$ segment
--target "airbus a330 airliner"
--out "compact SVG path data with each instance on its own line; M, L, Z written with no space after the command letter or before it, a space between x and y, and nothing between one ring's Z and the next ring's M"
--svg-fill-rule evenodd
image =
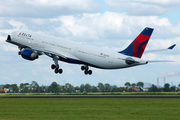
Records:
M22 56L22 58L32 61L37 59L42 55L46 55L52 58L54 62L51 66L55 73L59 73L60 74L64 71L59 67L58 60L69 63L78 64L82 65L81 68L85 75L89 74L90 75L92 74L92 70L89 70L89 67L92 67L104 69L118 69L130 67L147 64L150 61L142 60L141 58L148 42L153 31L153 29L151 28L146 27L134 40L127 48L121 51L110 51L96 47L90 46L88 45L62 39L45 35L38 34L33 32L25 31L21 31L21 30L14 32L10 35L8 35L6 42L19 46L18 47L20 51L17 53ZM154 51L170 50L174 48L175 44L166 49L156 50Z

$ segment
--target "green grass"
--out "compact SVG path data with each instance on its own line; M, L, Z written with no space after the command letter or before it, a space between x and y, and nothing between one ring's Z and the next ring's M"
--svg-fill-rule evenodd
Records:
M72 99L32 99L34 98L26 99L8 99L2 98L4 99L0 99L0 120L11 120L22 119L20 120L29 119L43 119L69 120L73 119L74 120L110 120L153 120L151 119L158 120L180 120L180 99L92 99L88 98L88 99L83 98L79 99L76 98Z

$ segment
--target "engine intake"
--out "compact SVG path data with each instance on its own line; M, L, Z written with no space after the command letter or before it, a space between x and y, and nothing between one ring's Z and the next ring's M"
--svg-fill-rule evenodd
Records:
M32 60L38 59L38 54L33 52L33 51L27 48L26 48L22 50L21 53L22 58L25 58L23 59L34 61Z

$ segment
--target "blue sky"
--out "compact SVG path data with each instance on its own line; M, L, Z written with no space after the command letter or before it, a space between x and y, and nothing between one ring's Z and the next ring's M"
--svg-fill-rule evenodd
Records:
M180 18L179 14L180 10L180 2L177 0L154 0L150 1L146 0L120 0L63 0L59 1L53 0L7 0L5 1L0 1L0 80L0 84L5 84L7 83L12 84L16 83L18 84L27 82L30 83L34 80L38 82L41 85L48 85L55 81L61 85L68 83L75 85L85 84L88 83L92 85L96 85L100 82L104 83L110 83L111 85L124 86L125 81L126 82L136 83L140 81L147 83L157 84L157 77L178 73L179 73L180 58L179 52L180 48ZM49 68L53 62L52 59L46 56L42 56L37 60L33 61L28 61L17 55L18 49L16 46L9 44L5 42L7 35L16 30L21 29L25 29L62 38L66 40L70 40L78 42L82 42L102 48L115 51L119 51L127 47L134 38L147 26L154 28L153 34L147 46L147 49L160 49L169 47L173 44L178 45L171 51L156 53L144 54L142 58L149 60L161 60L163 59L175 61L171 63L156 63L140 66L125 69L113 70L104 70L93 68L93 75L86 77L80 69L81 65L76 65L58 62L65 72L61 75L57 75ZM177 85L180 83L180 79L179 74L167 78L166 82L170 84ZM160 78L160 85L163 86L163 78Z

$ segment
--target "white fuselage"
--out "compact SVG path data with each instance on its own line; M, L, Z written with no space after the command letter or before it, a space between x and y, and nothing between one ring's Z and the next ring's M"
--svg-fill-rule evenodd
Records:
M86 64L89 66L91 66L104 69L116 69L130 67L138 65L147 64L147 62L139 58L124 55L120 53L103 49L102 49L84 44L58 38L45 35L38 34L33 32L21 31L16 31L18 32L13 32L11 36L11 43L15 44L19 46L25 46L42 51L48 51L62 57L63 56L71 61L70 62L70 63L81 64ZM130 65L129 65L124 61L129 57L135 60L137 62ZM68 60L67 61L64 62L68 62Z

